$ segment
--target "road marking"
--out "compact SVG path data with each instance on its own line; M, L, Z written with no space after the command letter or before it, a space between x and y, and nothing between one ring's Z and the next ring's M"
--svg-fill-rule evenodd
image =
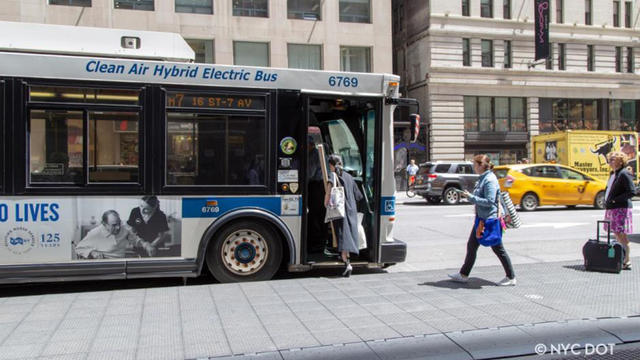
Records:
M545 227L552 227L555 229L566 228L585 225L589 225L589 223L585 222L575 223L567 222L565 223L545 223L527 224L521 225L520 228L524 228Z
M535 294L528 294L524 296L529 299L538 300L543 299L543 296Z

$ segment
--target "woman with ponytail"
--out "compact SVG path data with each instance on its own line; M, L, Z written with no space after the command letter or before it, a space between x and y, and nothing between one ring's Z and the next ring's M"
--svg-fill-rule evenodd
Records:
M362 200L363 196L351 175L343 170L340 156L334 154L329 156L328 161L330 171L328 185L325 198L325 207L329 202L331 188L333 185L333 176L337 176L336 183L344 187L345 199L345 218L338 220L334 220L333 223L338 243L338 249L340 252L342 261L346 264L342 276L349 277L352 271L349 257L350 253L358 254L358 231L357 208L357 202Z
M467 251L465 261L459 273L451 274L449 276L453 281L460 282L468 282L468 277L475 262L477 253L479 246L477 231L482 234L481 230L476 228L476 223L479 229L481 222L477 221L480 219L484 220L498 217L499 185L497 178L492 171L493 165L487 155L476 155L473 160L474 171L480 175L476 183L473 194L466 191L461 195L467 198L475 207L476 217L473 228L469 237L467 245ZM516 279L510 259L501 241L500 243L491 247L501 262L507 276L496 284L500 286L512 286L516 285Z

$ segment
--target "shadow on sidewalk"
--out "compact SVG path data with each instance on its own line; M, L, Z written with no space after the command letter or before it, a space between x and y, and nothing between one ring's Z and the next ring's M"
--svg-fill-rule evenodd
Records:
M420 286L430 286L442 288L455 289L474 289L479 290L486 286L496 286L496 283L479 278L471 277L468 282L464 283L455 282L451 280L442 280L435 282L426 282L418 284Z
M585 266L581 264L579 265L565 265L562 267L569 269L576 270L574 271L586 272Z

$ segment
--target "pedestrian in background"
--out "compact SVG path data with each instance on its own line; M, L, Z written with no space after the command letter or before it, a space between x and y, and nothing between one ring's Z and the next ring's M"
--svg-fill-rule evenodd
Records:
M419 168L415 163L415 159L411 159L409 164L406 169L408 176L412 176L416 175L419 169Z
M472 268L475 262L479 245L476 234L476 225L479 219L498 218L499 184L497 178L491 170L494 167L487 155L476 155L473 159L473 167L475 172L480 175L474 188L473 194L466 191L460 194L475 205L476 218L474 221L474 226L469 237L467 245L467 251L464 264L458 273L448 275L452 280L458 282L467 282ZM506 273L506 277L496 284L500 286L512 286L516 285L516 280L513 268L509 257L501 241L498 245L492 246L492 249L501 262Z
M626 168L628 159L626 154L619 151L608 153L608 163L612 170L607 185L605 193L605 219L611 222L611 231L615 233L616 240L622 244L625 250L625 258L623 264L623 270L631 270L629 241L626 235L633 231L632 224L632 203L631 198L634 196L635 188L631 174Z
M336 155L330 155L328 159L329 167L331 172L328 176L337 176L336 183L344 187L345 199L345 215L343 219L335 220L333 222L338 244L338 249L341 253L341 257L345 265L342 275L346 277L350 276L352 271L352 267L350 263L350 253L359 254L358 243L358 229L357 202L362 200L363 196L351 175L343 170L340 156ZM331 190L334 180L330 179L326 193L325 202L325 207L329 202Z

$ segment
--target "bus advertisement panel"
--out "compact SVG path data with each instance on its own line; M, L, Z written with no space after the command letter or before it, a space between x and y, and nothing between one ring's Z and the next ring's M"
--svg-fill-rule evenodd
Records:
M182 201L176 197L165 197L146 196L142 197L104 197L17 199L5 199L0 205L0 233L3 237L0 246L0 264L43 262L67 262L73 260L85 260L127 258L176 257L181 256L182 223Z

